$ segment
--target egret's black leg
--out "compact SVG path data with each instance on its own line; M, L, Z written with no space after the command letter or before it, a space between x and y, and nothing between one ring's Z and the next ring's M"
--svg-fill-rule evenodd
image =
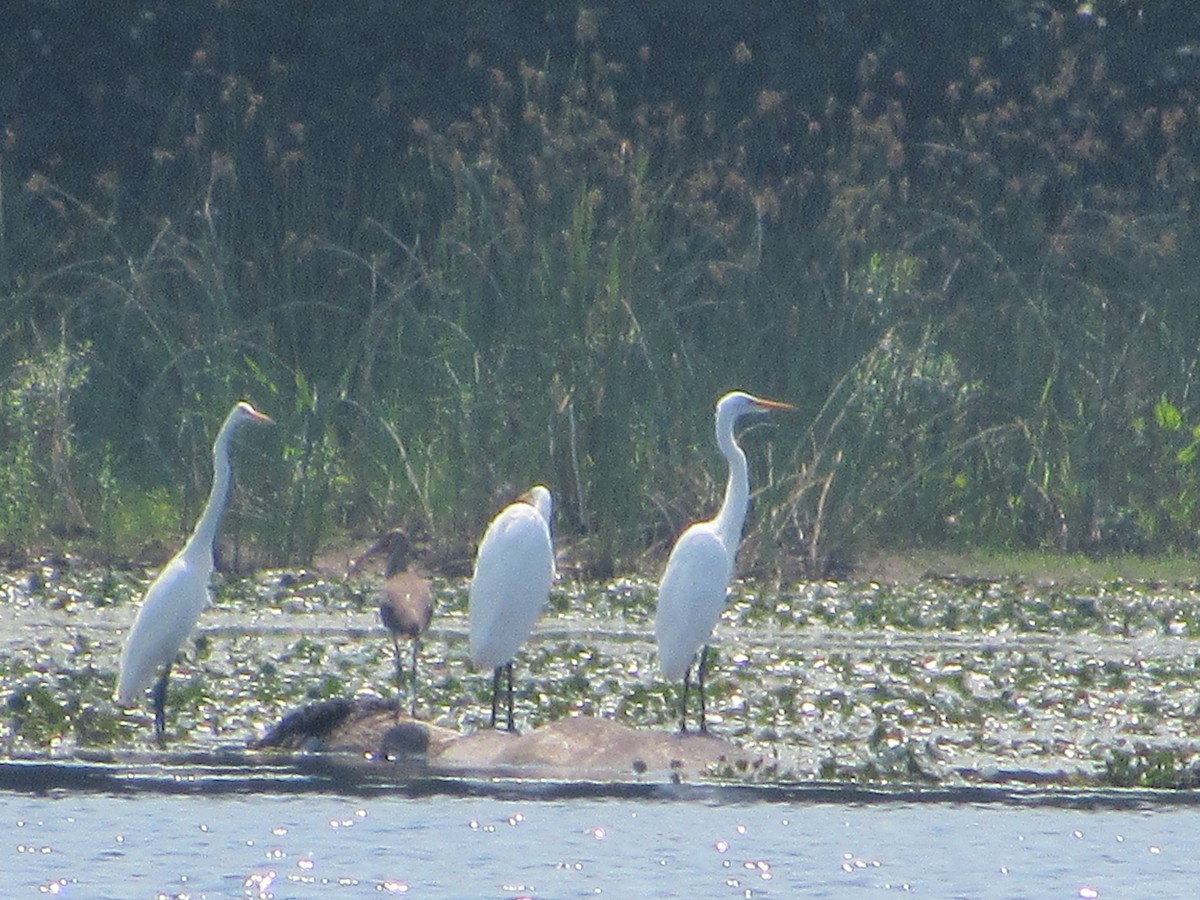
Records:
M495 729L496 725L498 696L503 666L497 666L494 671L493 682L492 700L491 721L491 727Z
M160 745L165 742L165 710L167 686L171 666L167 666L155 684L152 693L152 699L155 718L155 738Z
M411 672L410 687L410 702L411 716L415 719L417 715L417 665L420 643L420 638L413 638L412 647Z
M514 732L514 712L513 689L513 665L511 660L505 666L507 674L507 727L510 732Z
M687 733L686 719L687 721L687 704L691 678L691 666L689 665L684 674L681 709L681 724L680 733Z
M698 680L700 699L699 729L702 734L707 732L705 713L705 688L706 666L709 648L706 644L702 650L700 658L698 674Z

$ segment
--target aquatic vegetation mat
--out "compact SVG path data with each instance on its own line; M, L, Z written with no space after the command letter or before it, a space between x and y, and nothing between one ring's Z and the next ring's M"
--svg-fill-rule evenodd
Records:
M1200 781L1200 747L1192 724L1200 704L1200 591L1191 585L931 578L904 585L863 582L814 582L768 591L755 583L739 583L717 629L710 658L709 719L711 730L765 761L714 766L704 777L716 781L938 786L1001 785L1151 788L1191 787ZM173 753L220 753L247 746L287 713L310 702L337 697L397 699L408 708L407 679L397 686L393 648L376 615L370 578L345 580L304 572L266 572L250 579L225 579L173 672L168 695L168 749ZM10 760L62 760L90 753L135 754L153 749L149 705L123 712L112 701L120 648L150 573L139 570L99 572L59 562L5 575L0 600L0 739ZM658 672L652 636L654 585L635 579L596 585L562 584L515 665L517 723L526 732L567 716L605 716L637 729L677 729L679 685L665 683ZM465 582L437 580L438 609L420 654L417 701L422 720L464 734L487 725L492 676L472 670L467 660Z

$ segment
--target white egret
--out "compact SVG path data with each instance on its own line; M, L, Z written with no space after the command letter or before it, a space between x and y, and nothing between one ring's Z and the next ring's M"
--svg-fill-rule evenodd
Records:
M508 709L508 730L513 731L513 698L512 659L530 634L536 621L546 604L555 574L555 563L550 527L552 512L552 495L544 485L536 485L520 498L502 510L490 523L479 546L469 593L469 654L474 666L494 670L491 724L495 728L501 672L507 671Z
M271 423L271 419L245 402L238 402L228 415L218 433L213 446L214 476L208 501L191 535L177 555L170 560L150 585L124 647L116 700L123 706L133 705L141 692L159 675L153 691L156 737L162 742L165 727L165 701L169 673L178 651L194 627L202 611L210 602L209 587L214 565L214 545L221 516L227 502L232 476L230 446L235 432L246 423Z
M746 457L734 437L734 426L742 414L795 409L790 404L758 398L739 390L724 395L716 404L715 427L717 445L730 466L724 501L715 518L691 524L675 542L660 583L655 629L661 672L672 681L683 679L682 718L681 731L687 731L687 702L694 656L702 648L698 670L700 701L699 731L706 732L704 686L708 640L724 606L749 504L749 483Z
M403 674L403 666L399 642L402 636L411 640L410 710L412 717L416 718L417 690L417 665L421 638L431 622L435 599L432 588L427 578L410 563L412 548L410 540L404 532L397 529L389 532L364 552L352 565L352 569L358 568L364 560L373 555L384 552L388 554L385 572L385 581L379 592L379 612L382 623L391 634L395 655L397 690L400 690Z

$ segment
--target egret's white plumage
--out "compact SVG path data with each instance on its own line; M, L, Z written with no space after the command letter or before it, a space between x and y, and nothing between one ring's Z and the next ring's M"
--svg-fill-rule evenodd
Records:
M536 485L520 499L504 508L490 523L479 546L469 592L469 656L476 667L494 670L492 725L495 725L496 701L501 669L506 667L509 675L509 730L512 726L511 661L530 634L538 617L546 605L556 571L550 527L552 512L552 495L544 485Z
M681 535L672 552L660 583L655 629L661 671L669 681L681 680L692 664L697 650L706 643L726 602L727 589L733 574L734 555L713 530L709 521L694 525Z
M715 518L694 523L680 535L670 555L660 584L655 629L661 672L670 680L684 679L682 730L686 730L686 707L691 668L697 650L705 646L725 604L749 503L749 483L746 457L734 437L734 426L741 416L748 413L794 408L789 404L757 398L739 390L724 395L716 404L715 427L717 445L730 468L723 504ZM699 672L701 701L700 729L705 731L703 682L705 665L702 654Z
M273 421L246 402L240 402L230 411L213 444L214 476L208 501L191 535L177 555L170 560L150 585L124 647L116 698L121 705L132 705L159 674L154 697L156 734L161 738L164 727L164 710L166 683L170 668L181 646L191 632L204 608L210 603L209 584L214 567L214 545L221 516L227 502L232 476L230 445L234 434L241 425L252 422L267 423Z

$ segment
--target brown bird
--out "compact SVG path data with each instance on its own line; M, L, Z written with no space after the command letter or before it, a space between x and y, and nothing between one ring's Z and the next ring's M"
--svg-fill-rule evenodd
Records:
M351 564L351 571L355 570L368 558L386 551L385 581L379 592L379 612L382 623L390 632L395 652L397 691L402 691L403 667L400 645L401 636L411 639L410 707L412 716L416 718L417 682L417 665L421 637L430 624L434 605L434 595L429 581L411 564L412 548L410 540L403 531L396 529L385 534Z

